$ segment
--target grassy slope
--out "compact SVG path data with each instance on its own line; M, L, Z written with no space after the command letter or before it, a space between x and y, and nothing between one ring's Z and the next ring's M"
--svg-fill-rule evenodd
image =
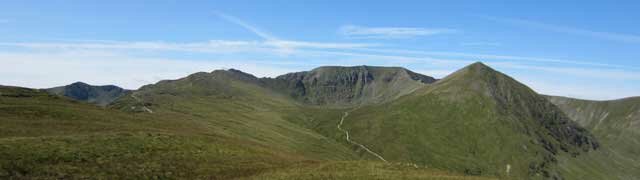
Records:
M317 179L316 173L322 177L338 177L363 179L404 177L423 178L468 179L468 177L426 169L415 170L399 165L382 165L374 162L364 161L351 162L342 160L362 159L350 149L332 138L327 138L309 129L301 127L304 121L312 119L318 120L333 119L340 110L314 107L300 107L290 100L252 83L233 74L218 72L213 74L199 73L180 80L163 82L143 88L122 98L110 108L103 108L47 94L36 90L0 86L0 157L0 178L50 179L55 178L73 179L80 178L131 178L148 179L152 178L225 179L242 177L259 179L276 178ZM153 113L139 111L141 105L152 109Z
M247 179L279 179L283 180L296 179L312 180L335 179L355 179L359 180L380 179L386 179L390 180L401 179L416 179L439 180L468 180L497 179L493 177L489 177L467 176L444 171L424 168L417 168L409 164L397 163L385 163L370 161L331 161L329 162L310 164L301 164L289 169L272 171L268 171L264 173Z
M297 153L319 159L348 159L356 157L351 151L334 141L315 132L290 122L283 118L284 113L297 113L298 106L294 102L287 98L255 84L256 79L244 77L244 74L228 71L217 71L212 73L197 73L185 78L173 81L167 81L145 87L138 91L134 92L134 96L142 100L142 104L154 111L154 115L158 116L179 114L199 122L209 131L240 139L246 139L264 145L282 149L291 153ZM115 103L113 107L128 110L142 105L134 97L128 96Z
M161 82L124 96L108 110L26 89L0 88L0 167L0 177L55 178L103 177L108 178L126 177L143 178L201 178L310 179L337 178L360 179L464 179L475 178L443 172L434 168L463 174L505 178L532 178L559 175L570 178L579 173L589 174L589 168L611 168L604 165L580 167L578 163L583 159L590 160L601 151L592 152L572 158L569 153L585 154L582 150L591 148L591 139L577 128L578 137L557 129L576 128L565 122L548 121L536 117L551 117L563 119L531 90L505 76L492 77L485 74L461 73L392 102L358 108L345 120L345 126L352 134L353 139L366 145L389 160L408 164L384 164L375 162L375 158L344 141L344 135L335 128L346 109L302 105L290 98L267 88L264 82L249 75L233 71L218 71L211 73L198 73L179 80ZM555 171L555 159L561 162L562 171ZM142 107L149 107L154 113L141 112ZM574 166L562 166L567 161ZM510 173L505 172L508 164ZM548 113L536 114L531 111Z
M207 127L205 122L182 116L167 114L158 115L126 113L77 102L29 89L2 87L0 91L0 129L0 177L36 179L41 178L121 178L125 177L146 179L179 177L186 178L226 178L252 175L268 169L284 167L291 163L310 159L294 153L286 153L283 149L265 146L255 142L224 135L216 132Z
M589 134L569 120L542 97L514 80L487 68L483 65L475 64L434 84L390 103L362 107L355 111L347 119L345 123L351 134L353 139L364 144L388 160L413 163L423 166L440 168L468 174L518 178L527 178L561 176L555 169L556 154L569 153L578 154L597 145ZM583 140L576 143L575 139ZM510 172L505 171L510 166Z
M564 111L574 120L593 132L602 143L602 149L598 151L590 153L585 157L581 157L577 159L561 159L564 170L570 172L581 175L575 178L588 179L604 179L614 177L620 179L632 179L640 176L640 98L630 98L608 101L592 101L550 96L549 99Z

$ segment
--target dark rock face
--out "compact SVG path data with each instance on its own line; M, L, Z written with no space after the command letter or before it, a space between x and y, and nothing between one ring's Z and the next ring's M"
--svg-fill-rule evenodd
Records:
M98 86L94 86L81 82L77 82L69 85L47 89L45 90L50 93L56 95L65 96L75 100L96 104L101 106L105 106L114 101L128 92L128 90L112 85Z
M403 68L387 67L358 66L354 67L323 67L317 68L311 71L291 73L280 76L275 79L278 83L279 89L285 90L293 97L303 102L316 105L351 105L363 103L367 103L384 102L409 93L422 86L437 81L434 78L409 71Z

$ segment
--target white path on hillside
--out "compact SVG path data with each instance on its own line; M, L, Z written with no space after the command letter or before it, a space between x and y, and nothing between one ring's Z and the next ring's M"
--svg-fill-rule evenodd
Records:
M133 98L137 101L141 103L142 103L142 109L147 112L149 113L153 113L153 111L149 108L145 106L141 99L139 99L136 95L135 97L135 93L132 93L131 96Z
M344 113L344 114L341 118L340 122L337 127L340 131L344 132L346 136L346 140L350 143L360 147L372 155L376 157L384 162L387 162L383 157L376 153L371 150L365 146L350 139L349 132L341 127L345 119L349 114L350 111L348 111Z

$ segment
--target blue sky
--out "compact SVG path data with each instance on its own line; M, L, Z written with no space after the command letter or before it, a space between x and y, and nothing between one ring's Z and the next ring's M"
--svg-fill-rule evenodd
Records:
M402 66L417 72L440 78L475 61L481 61L515 78L541 93L591 99L612 99L640 95L640 24L636 23L640 16L640 2L634 1L562 1L386 1L242 1L44 1L2 1L0 13L0 84L38 88L57 86L79 81L95 84L113 84L132 89L163 79L174 79L196 72L227 68L239 69L256 75L273 77L287 72L307 70L324 65L363 65Z

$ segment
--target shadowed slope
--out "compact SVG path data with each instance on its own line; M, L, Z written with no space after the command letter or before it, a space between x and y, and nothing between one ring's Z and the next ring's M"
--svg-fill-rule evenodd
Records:
M436 81L434 78L409 71L403 68L392 67L359 66L349 67L326 66L317 68L310 71L291 73L276 77L276 83L282 83L276 88L286 92L296 99L308 104L317 105L326 105L349 106L365 103L377 103L389 101L411 92L425 85Z
M593 101L553 96L548 96L548 99L562 109L572 119L579 123L594 133L603 144L601 150L593 153L589 153L589 156L578 159L567 159L562 161L566 171L573 172L582 175L575 178L588 179L605 179L614 177L620 179L633 179L640 176L640 143L640 98L637 97L606 101Z
M128 92L128 90L123 89L119 87L111 85L99 86L94 86L81 82L77 82L69 85L45 89L48 92L56 95L65 96L75 100L96 104L101 106L105 106L109 104L114 101Z

